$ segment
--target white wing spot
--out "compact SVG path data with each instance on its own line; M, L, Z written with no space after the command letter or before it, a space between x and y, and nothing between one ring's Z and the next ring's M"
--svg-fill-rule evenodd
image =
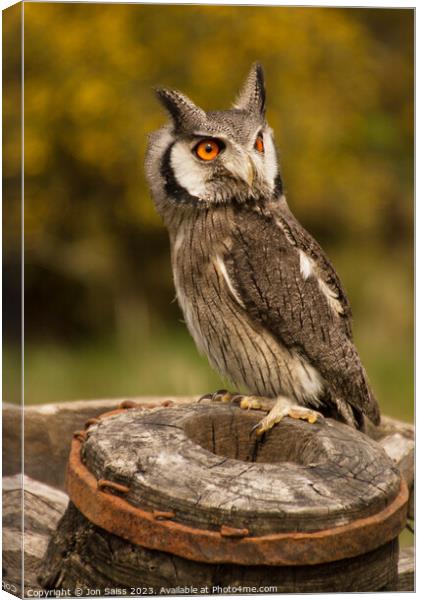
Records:
M333 291L321 278L318 278L319 287L326 297L328 302L332 309L338 313L343 314L343 308L341 303L338 298L338 294Z
M305 281L313 274L316 278L320 289L326 298L330 307L331 307L334 312L341 314L343 313L343 308L338 298L338 294L333 290L329 286L320 275L318 271L317 266L311 258L307 256L305 252L299 249L300 263L300 271Z
M204 175L204 170L194 159L188 146L182 142L174 144L171 154L171 165L173 169L175 177L178 183L186 189L191 195L201 197L207 194L207 187Z
M313 272L313 269L314 263L302 250L299 250L300 262L300 271L305 281Z
M238 295L228 275L223 259L218 255L214 259L214 263L217 269L222 276L226 283L230 292L237 302L239 304L245 309L245 306L241 299Z

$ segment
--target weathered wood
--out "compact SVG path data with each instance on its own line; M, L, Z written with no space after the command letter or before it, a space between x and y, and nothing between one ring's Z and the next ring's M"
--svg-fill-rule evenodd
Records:
M83 428L87 419L116 408L124 401L129 401L146 407L151 404L166 402L181 404L191 401L191 397L152 397L126 398L103 400L97 400L77 401L25 406L24 410L19 406L3 403L3 475L12 475L22 471L21 454L22 414L24 418L24 437L25 457L24 472L32 478L63 489L67 461L73 432ZM44 467L48 459L49 469Z
M408 519L414 519L414 460L415 462L414 449L415 445L413 439L404 436L400 433L395 432L388 435L380 440L379 441L380 445L384 448L389 457L396 462L407 484L409 492L408 513Z
M396 591L415 591L415 586L414 575L415 571L414 546L405 548L400 551L398 567L398 579Z
M133 409L90 426L88 438L83 447L84 462L97 479L109 479L122 483L131 489L127 499L134 505L149 510L172 510L176 512L176 520L196 527L218 529L223 525L240 528L247 527L253 536L278 531L312 531L346 523L373 514L386 506L398 493L400 481L397 469L368 437L337 422L323 419L314 424L286 418L261 441L249 436L251 430L261 417L261 412L247 411L231 406L202 405L161 410L146 414Z
M398 464L407 482L409 491L408 514L408 518L414 520L414 481L413 477L414 469L414 447L415 429L413 424L401 421L382 414L380 425L376 427L368 421L366 422L367 428L367 434L373 439L377 441L384 446L385 450Z
M94 400L25 407L25 464L27 473L53 485L63 486L65 469L73 431L83 429L85 421L115 408L125 399ZM179 558L162 553L154 554L137 546L135 555L130 549L131 545L114 537L122 547L121 554L104 556L103 566L100 552L94 566L85 565L84 570L89 572L89 578L85 571L83 576L94 581L98 574L96 564L107 575L107 571L117 582L125 578L128 586L135 583L142 584L144 573L151 577L155 573L155 584L160 585L162 581L169 586L176 580L170 574L174 572L173 561L181 575L177 580L188 586L191 568L188 560L183 570ZM21 467L20 463L21 407L4 404L3 419L3 447L6 452L3 458L3 473L8 474L17 473ZM346 583L350 577L350 567L341 564L339 569L312 567L282 573L282 568L276 568L285 584L285 591L297 591L291 581L296 577L308 591L318 589L317 572L323 578L331 577L330 591L340 591L345 589L339 573L344 573L343 577ZM18 509L15 513L15 529L8 521L3 531L4 539L5 565L10 574L15 560L15 574L19 572L21 532L19 528L20 513ZM44 535L37 530L31 531L37 521L33 519L26 524L28 547L36 562L26 559L26 568L29 585L36 586L34 574L41 552L46 546L49 534ZM381 427L369 427L368 432L371 437L381 443L381 439L397 433L407 440L414 440L414 426L383 415ZM171 401L176 405L194 402L197 398L187 397L180 398L168 397L144 397L127 399L143 406L164 401ZM355 571L355 590L371 589L365 584L365 577L371 579L371 570L364 565ZM235 576L226 572L224 581L251 582L244 574L251 572L247 569L235 568ZM217 585L221 580L216 569L213 574L202 578L199 571L194 580L199 587L202 582L212 581ZM15 506L20 493L16 487L6 493ZM116 557L117 572L124 571L125 575L114 575L109 569L109 565L114 563ZM101 548L107 547L110 536L103 532L104 537L101 542ZM401 554L404 559L400 566L408 563L406 556L408 550L404 549ZM372 581L374 586L380 585L380 578L374 574ZM4 506L8 520L10 502L6 499ZM47 516L49 509L41 506L39 512ZM366 561L374 560L378 554L374 551ZM63 580L75 585L70 574ZM72 570L79 559L72 555ZM266 583L266 575L261 575L260 583ZM394 449L387 440L386 450ZM90 541L91 547L96 553L95 542ZM125 565L133 557L133 563L127 565L127 574ZM393 571L393 560L391 559L389 571ZM140 575L136 578L133 572L137 569ZM403 589L392 585L389 589ZM141 557L147 556L144 563ZM96 537L100 530L96 528ZM315 569L313 576L310 569Z
M381 418L381 422L379 426L374 426L370 421L366 420L367 433L372 439L379 440L391 434L398 433L407 438L414 440L415 432L414 425L382 414Z
M58 521L65 512L68 502L68 496L60 491L21 475L3 478L3 578L7 583L15 586L17 594L21 592L21 574L22 544L24 549L24 584L26 589L41 589L37 579L42 559L47 549L51 535L55 532ZM24 504L24 534L22 530L22 493Z
M312 425L301 421L286 419L259 441L249 435L251 428L262 416L256 411L244 412L234 406L197 404L145 413L137 410L128 410L90 423L83 449L83 461L96 479L117 482L120 486L107 492L123 496L130 504L148 511L170 512L172 521L196 528L217 531L224 528L246 529L253 537L280 532L309 532L343 525L378 513L394 499L398 492L400 479L399 471L377 444L364 435L336 422L323 419ZM45 556L43 584L46 588L71 585L76 579L82 586L93 587L143 586L213 585L217 582L232 586L239 582L255 586L260 582L276 585L278 591L371 591L396 586L397 568L397 543L396 538L359 557L335 560L335 547L329 564L282 567L255 566L244 568L226 562L218 565L195 561L144 546L131 544L91 523L71 504ZM72 547L72 553L66 554L66 547Z
M22 412L25 419L25 472L28 476L53 486L64 488L64 477L73 431L82 429L86 420L118 407L122 401L134 402L142 406L168 401L180 406L197 401L197 397L180 397L168 396L162 397L146 396L140 397L98 400L87 400L25 406L24 410L19 406L3 403L3 475L10 475L18 473L23 469L20 460L21 454ZM379 440L392 433L398 433L410 439L414 439L414 426L383 415L381 426L376 427L367 422L368 434L372 439ZM47 457L50 464L49 469L44 469Z
M398 544L396 540L365 555L363 560L359 557L334 562L329 564L291 567L242 566L226 564L215 565L190 561L164 552L154 551L131 544L91 524L71 503L45 556L42 572L42 584L45 589L69 588L73 591L76 584L80 589L100 589L103 595L107 589L120 590L119 595L168 594L171 589L173 595L183 594L182 587L194 593L193 588L204 593L230 593L235 592L304 593L353 591L357 592L382 590L388 586L396 589L398 551Z
M380 445L384 448L386 452L398 465L407 483L408 487L412 486L414 479L414 442L411 440L398 433L393 433L380 440Z

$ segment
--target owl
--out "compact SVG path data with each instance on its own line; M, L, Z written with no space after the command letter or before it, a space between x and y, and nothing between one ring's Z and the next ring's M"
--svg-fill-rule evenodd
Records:
M285 416L315 421L321 413L363 430L366 416L376 425L380 422L379 408L352 339L350 305L337 274L321 247L300 224L290 210L284 194L273 133L265 118L265 87L262 67L256 63L252 68L230 110L205 112L179 91L159 88L155 93L169 114L169 123L150 136L146 157L146 174L154 202L169 232L173 275L177 298L187 326L199 350L206 355L212 366L241 392L218 391L204 397L238 403L240 407L265 411L255 432L262 435Z

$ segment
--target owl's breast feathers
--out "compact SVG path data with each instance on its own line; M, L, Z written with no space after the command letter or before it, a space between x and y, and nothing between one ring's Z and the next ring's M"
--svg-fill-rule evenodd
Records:
M270 206L263 214L243 206L199 213L194 223L183 223L172 240L174 278L178 297L189 328L197 344L217 369L237 383L242 383L261 395L293 394L302 404L324 405L350 424L362 428L364 414L377 424L380 419L378 405L370 389L365 372L351 338L350 307L337 275L318 244L298 223L283 200Z

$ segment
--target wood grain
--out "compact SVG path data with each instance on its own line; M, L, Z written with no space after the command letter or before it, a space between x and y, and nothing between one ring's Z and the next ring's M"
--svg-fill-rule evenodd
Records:
M408 547L401 550L399 557L398 570L398 574L397 591L415 591L415 566L414 547Z
M74 589L75 583L83 589L99 588L103 594L108 589L130 590L134 588L151 588L153 594L165 594L164 589L173 589L173 595L179 595L175 588L188 586L200 589L207 586L208 593L221 593L227 586L247 588L273 585L277 593L355 592L374 591L385 589L396 589L397 577L398 544L396 540L360 557L319 565L296 567L272 567L258 566L244 567L227 564L213 565L191 561L163 552L153 551L128 543L89 523L71 503L45 556L42 572L42 583L45 589L57 589L62 587Z
M16 475L11 477L3 477L3 484L3 577L4 581L15 586L21 593L21 573L22 547L24 551L24 584L26 589L30 588L34 590L41 589L37 579L42 559L47 549L50 538L56 530L57 523L64 513L68 503L68 498L66 494L42 483L25 476ZM22 527L22 498L24 509L24 531Z
M146 510L173 510L176 514L175 520L194 527L218 530L224 525L249 529L251 535L288 531L313 531L344 524L380 511L398 494L400 480L399 472L379 446L362 434L335 421L323 419L314 424L286 418L262 440L250 437L250 431L262 416L258 411L246 412L230 405L201 404L148 412L129 410L91 426L83 450L84 463L97 479L110 479L131 488L126 500Z
M279 586L278 592L310 591L371 591L379 589L413 590L413 550L405 548L401 553L399 564L399 583L396 578L397 542L371 552L362 560L353 559L325 565L288 568L277 568L200 565L163 552L152 551L130 544L92 525L71 505L57 531L53 533L58 519L64 510L63 502L58 502L51 487L49 507L45 504L45 498L37 498L43 487L40 481L63 487L65 469L73 431L83 429L85 421L115 408L125 399L113 399L62 403L25 407L25 471L40 480L35 489L27 487L26 497L33 499L34 510L27 510L26 533L25 549L32 555L26 559L27 584L37 586L36 571L52 533L53 537L41 571L45 582L54 587L54 583L73 586L78 579L94 588L94 582L110 586L131 586L148 584L155 586L192 585L269 585L273 583ZM380 427L369 426L367 433L383 447L402 469L409 484L413 457L410 441L414 439L414 426L383 415ZM4 511L5 517L4 538L5 564L8 577L19 581L20 557L22 533L20 529L20 476L13 478L11 489L6 476ZM4 450L3 470L7 474L17 473L21 468L19 456L22 410L18 407L5 404L3 414ZM216 441L215 451L231 453L236 461L247 456L249 439L241 435L239 447L227 434L224 441ZM194 402L196 398L142 397L127 400L143 406L167 400L179 406ZM213 436L203 428L190 427L189 436L206 450L213 450ZM268 436L262 448L258 449L255 460L270 460L264 455L276 442ZM284 443L278 456L286 458L292 450ZM55 516L48 521L49 508ZM45 524L40 528L37 514ZM409 452L399 452L405 445ZM224 460L224 456L217 455L217 461ZM260 463L273 468L274 463ZM48 530L40 531L47 524Z

